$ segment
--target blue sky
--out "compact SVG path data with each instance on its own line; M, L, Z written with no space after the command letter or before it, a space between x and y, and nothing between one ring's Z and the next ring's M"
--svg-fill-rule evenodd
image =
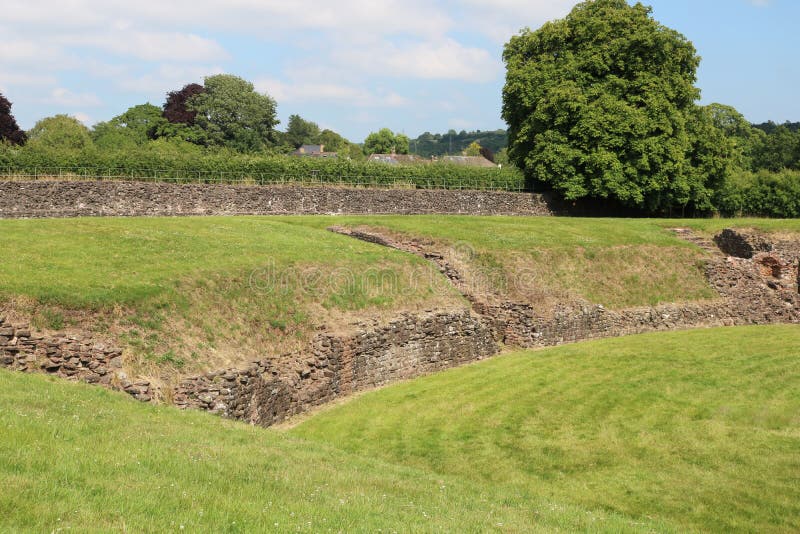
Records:
M423 132L504 128L500 113L504 69L501 58L503 44L522 27L536 28L546 21L564 16L578 2L571 0L355 0L290 2L279 0L4 0L0 31L0 89L13 104L12 110L23 129L29 129L40 118L60 113L72 114L89 125L124 112L128 107L146 102L161 106L166 92L224 71L249 80L277 100L282 127L294 112L359 142L370 132L385 126L413 137ZM800 121L800 100L795 96L800 79L800 62L796 58L796 25L800 17L800 0L650 0L656 20L685 34L695 45L703 59L697 76L703 103L718 102L733 105L751 121Z

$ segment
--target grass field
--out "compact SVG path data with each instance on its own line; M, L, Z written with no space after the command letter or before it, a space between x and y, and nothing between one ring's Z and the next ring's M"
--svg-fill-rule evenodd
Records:
M313 415L289 431L252 427L206 414L140 404L118 393L44 377L0 371L0 495L0 531L251 532L255 531L348 532L402 531L407 532L576 532L796 531L800 526L800 378L798 358L800 326L776 326L717 329L643 335L509 355L382 389Z
M800 219L780 219L746 218L730 219L716 218L714 219L688 219L664 220L659 223L664 226L682 226L691 228L699 232L710 234L718 232L725 228L751 228L770 233L783 233L800 234Z
M587 531L644 532L670 529L655 521L637 521L612 513L586 509L546 499L531 499L508 486L482 483L353 454L270 430L228 421L207 414L146 405L99 388L0 370L0 519L0 532L379 532L520 532Z
M458 477L486 487L503 487L533 500L545 499L564 504L619 513L636 520L660 520L678 530L774 532L800 531L800 326L777 326L717 329L655 334L590 342L534 352L517 353L379 390L329 409L301 423L291 434L345 451L447 476Z

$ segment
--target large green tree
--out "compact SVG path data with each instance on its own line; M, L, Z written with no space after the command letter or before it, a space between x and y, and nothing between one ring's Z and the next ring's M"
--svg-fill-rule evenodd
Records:
M363 150L366 155L375 154L387 154L393 152L397 154L408 154L409 150L409 138L405 135L401 133L395 133L387 128L383 128L377 132L373 132L368 135L364 141Z
M121 148L135 146L140 146L155 138L160 127L169 122L162 115L162 110L158 107L147 103L130 107L126 112L107 121L99 123L94 126L92 134L95 144L101 148Z
M204 83L204 91L191 97L186 105L189 110L196 112L195 123L207 133L209 144L224 146L243 152L255 152L274 145L276 140L275 127L278 123L276 116L276 103L270 96L256 92L252 83L232 75L224 74L206 77Z
M631 6L624 0L590 0L579 3L565 19L549 22L536 31L525 29L506 43L503 56L508 70L503 91L503 117L509 125L509 157L523 171L531 185L550 187L567 199L609 199L622 205L656 212L677 207L709 208L710 189L725 176L711 176L715 172L725 172L724 151L716 152L712 144L698 136L716 136L709 113L697 109L698 89L694 86L699 59L693 45L684 36L652 19L651 9L640 4Z
M28 133L29 143L30 148L38 148L62 150L80 150L93 145L89 129L74 117L62 114L40 119Z

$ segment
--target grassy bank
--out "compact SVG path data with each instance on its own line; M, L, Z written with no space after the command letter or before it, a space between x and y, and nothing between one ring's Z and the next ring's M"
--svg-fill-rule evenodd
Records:
M139 366L172 366L185 371L203 367L217 367L262 358L273 350L287 350L307 337L320 324L335 324L362 315L396 314L397 310L460 305L460 298L427 262L403 253L370 245L314 228L287 224L280 218L236 217L202 218L124 218L0 221L0 246L11 253L0 264L0 297L20 314L32 316L36 327L55 330L82 325L123 338L137 357Z
M255 428L205 414L139 404L121 394L44 377L0 371L0 485L0 531L162 532L345 531L551 532L556 531L619 532L753 531L782 532L800 529L800 419L800 382L796 347L800 345L800 326L776 326L716 329L636 336L508 355L369 393L310 417L290 431Z
M535 499L543 498L586 508L608 510L642 520L661 519L679 530L783 532L800 530L800 396L800 326L777 326L717 329L645 335L592 342L505 356L370 393L308 419L291 433L342 450L449 476L461 477L487 487L504 486Z
M463 300L431 264L415 256L326 232L328 225L365 226L432 242L432 247L450 252L476 284L475 291L533 303L542 312L563 301L600 303L613 308L714 298L703 274L703 252L673 235L667 227L688 226L709 233L726 226L751 226L776 231L800 231L797 221L731 220L658 220L442 216L398 216L322 217L292 217L87 218L55 220L0 220L0 247L9 252L0 264L0 302L39 329L60 330L75 326L95 330L119 340L129 349L127 360L135 373L176 375L240 364L303 346L320 324L340 328L359 318L389 317L403 311L466 306Z
M552 301L579 299L616 308L712 298L717 295L708 287L703 271L703 252L675 236L656 219L615 219L523 217L421 216L413 217L388 216L384 217L291 218L290 222L321 227L331 224L371 227L436 242L439 249L453 251L473 279L489 280L478 285L503 297L543 304ZM686 221L674 221L674 226L686 225Z

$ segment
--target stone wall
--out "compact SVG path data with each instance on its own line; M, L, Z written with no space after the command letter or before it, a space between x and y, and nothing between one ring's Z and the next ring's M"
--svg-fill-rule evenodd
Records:
M498 350L487 327L467 311L431 312L419 316L405 315L385 325L362 325L349 334L322 333L314 340L309 353L290 355L262 360L244 369L230 369L186 379L175 390L174 403L181 407L209 410L230 417L266 426L351 393L482 359L496 354Z
M550 215L551 211L542 195L509 192L326 187L272 186L255 186L212 184L177 184L153 182L104 181L0 181L0 218L103 216L251 215L294 214L462 214L485 215Z
M385 235L377 231L332 227L328 230L365 241L405 251L425 258L432 262L469 301L491 331L495 340L510 346L526 348L556 345L567 342L680 328L800 322L800 274L798 270L800 243L786 240L770 240L764 235L726 230L714 238L717 246L684 230L677 234L705 249L709 254L706 269L706 277L719 294L719 298L699 303L669 304L610 311L601 305L567 303L554 310L538 310L532 303L507 301L496 302L483 295L471 292L471 285L465 274L458 271L441 251L432 250L430 245L417 240ZM727 256L720 249L741 254L742 258Z
M68 379L82 381L124 391L142 401L149 401L154 397L149 381L144 380L130 381L122 370L122 353L120 349L96 342L90 335L57 333L51 336L34 334L28 325L24 324L13 325L0 315L0 367L25 372L42 372Z

